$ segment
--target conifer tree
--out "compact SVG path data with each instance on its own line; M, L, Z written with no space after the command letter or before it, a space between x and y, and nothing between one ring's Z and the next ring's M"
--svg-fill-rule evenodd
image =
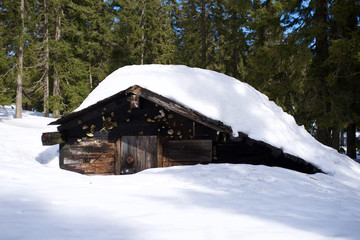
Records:
M44 58L44 109L44 115L45 117L49 117L49 95L50 97L49 88L49 70L50 66L49 49L49 29L48 8L48 0L43 0L43 16L44 20L43 25L44 30L43 31L43 38Z
M360 86L358 79L360 75L360 59L355 53L360 52L360 38L358 20L360 13L360 5L354 0L349 1L337 1L332 4L329 10L331 16L330 21L330 38L329 57L326 63L330 70L328 77L328 84L331 90L332 98L334 98L334 110L336 113L335 117L341 121L341 125L346 128L347 134L347 155L356 159L356 137L355 139L356 124L358 124L360 116L360 98L358 93Z
M248 40L252 43L249 49L247 63L247 75L246 80L259 90L266 94L286 111L295 116L298 110L297 101L303 90L303 83L306 77L304 71L310 62L311 56L306 44L300 44L289 34L285 34L286 26L283 22L283 15L288 7L288 4L277 1L273 2L268 1L264 2L258 1L254 1L251 8L248 24L249 33Z
M60 84L60 70L58 64L59 58L59 54L57 50L53 51L53 93L52 98L48 100L52 102L53 116L54 118L58 118L60 115L61 105ZM62 10L62 6L58 2L54 8L56 16L55 17L55 33L53 46L56 46L60 42L61 38L61 28ZM57 48L53 47L53 50Z
M175 42L175 34L172 28L171 13L171 5L165 5L169 1L157 0L152 0L150 1L134 1L116 2L117 16L118 20L115 25L115 34L117 37L118 54L120 65L137 64L166 63L172 63L175 56L176 47Z
M25 24L24 25L25 19L25 5L24 0L20 0L19 6L20 10L20 18L21 20L19 40L16 46L16 53L18 57L18 70L16 84L16 109L15 118L22 118L22 94L23 88L22 90L23 78L23 72L24 52Z
M210 14L213 26L210 32L212 40L211 42L212 46L208 55L209 63L209 68L219 71L243 81L245 80L246 72L246 54L249 48L246 37L245 29L247 26L248 14L248 10L251 5L251 1L230 1L232 0L223 1L215 0Z
M208 64L208 47L210 44L210 39L211 37L209 33L210 29L212 29L210 17L211 0L204 0L198 1L189 0L185 1L181 1L182 9L180 18L177 27L181 29L181 33L179 41L179 49L181 56L181 63L191 66L198 67L207 68Z

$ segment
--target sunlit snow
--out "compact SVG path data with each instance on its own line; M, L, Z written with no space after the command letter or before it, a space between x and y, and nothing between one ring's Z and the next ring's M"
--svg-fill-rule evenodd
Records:
M59 169L58 164L58 146L44 147L41 143L40 137L42 132L48 130L46 125L54 119L40 117L32 112L23 112L23 119L13 119L14 109L0 107L0 239L9 240L64 240L85 239L89 240L168 239L220 239L247 239L338 240L357 240L360 235L360 174L353 177L342 174L329 175L323 174L309 175L281 168L249 165L216 164L150 169L133 175L119 176L87 176ZM346 162L342 164L357 171L359 167Z
M23 119L14 119L14 108L0 106L0 239L9 240L65 240L85 239L89 240L196 239L219 239L334 240L358 240L360 235L360 169L359 164L314 140L303 128L296 125L293 118L248 85L215 72L178 66L164 66L156 65L141 67L135 66L119 69L100 84L78 110L136 84L177 101L195 110L231 126L234 132L242 131L254 138L266 140L290 153L294 153L314 163L329 174L320 173L311 175L276 167L255 166L242 164L215 164L149 169L132 175L118 176L87 176L59 169L58 145L47 147L41 145L41 133L55 130L46 125L54 119L41 117L39 113L23 111Z

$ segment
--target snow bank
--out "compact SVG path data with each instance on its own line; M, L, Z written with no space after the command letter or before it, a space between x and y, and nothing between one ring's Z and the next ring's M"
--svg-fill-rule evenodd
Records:
M79 239L96 240L102 239L113 240L131 240L148 239L165 240L202 239L206 240L241 239L264 240L262 239L293 240L313 239L318 240L357 240L360 235L360 174L357 179L339 175L315 174L311 175L276 167L256 166L241 164L215 164L149 169L133 175L117 176L87 176L59 169L58 146L42 146L40 136L53 119L41 117L32 112L23 112L23 119L14 119L14 109L8 107L0 108L0 239L13 240L75 240Z
M103 99L111 96L134 85L138 85L166 97L213 119L221 121L232 128L234 137L239 132L243 132L253 139L263 141L281 149L285 152L302 158L330 174L341 173L357 177L360 172L359 167L350 159L331 148L325 146L317 141L307 132L303 126L298 126L293 117L286 113L266 96L262 94L249 85L229 76L213 71L183 66L165 65L136 65L120 68L111 74L95 88L75 112L79 111L92 105Z

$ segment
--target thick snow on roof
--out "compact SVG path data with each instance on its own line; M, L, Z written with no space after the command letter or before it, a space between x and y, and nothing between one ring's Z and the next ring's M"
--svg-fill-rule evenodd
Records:
M342 172L345 174L360 173L360 168L355 162L331 148L324 146L312 137L303 126L298 126L292 116L286 113L266 96L262 94L249 85L236 79L214 71L173 65L136 65L120 68L111 74L94 89L76 111L79 111L134 85L138 85L181 104L210 118L221 121L232 128L234 137L240 132L247 134L252 139L263 141L281 149L285 152L299 157L319 167L324 171L328 173Z

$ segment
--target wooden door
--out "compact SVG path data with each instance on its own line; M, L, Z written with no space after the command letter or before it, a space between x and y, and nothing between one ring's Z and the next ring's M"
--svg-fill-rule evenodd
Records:
M157 167L157 136L122 136L117 142L116 146L115 157L115 174L120 174L133 173L141 171L145 169Z

